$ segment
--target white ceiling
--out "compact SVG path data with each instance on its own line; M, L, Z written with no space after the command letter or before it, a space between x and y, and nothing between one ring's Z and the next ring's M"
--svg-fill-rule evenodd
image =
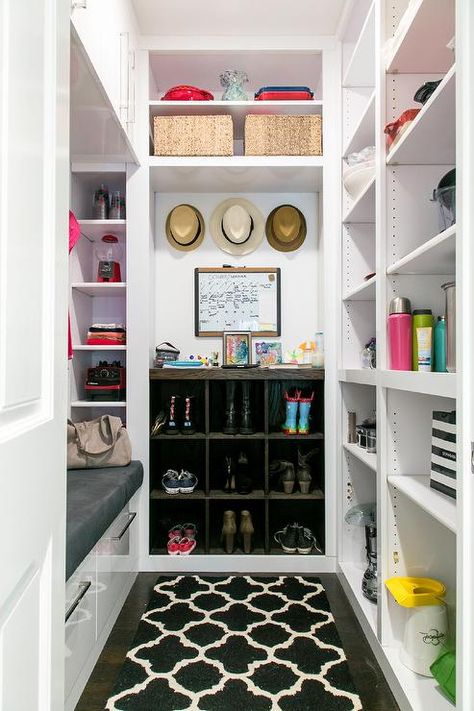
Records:
M349 0L296 0L292 3L287 0L132 0L141 32L147 35L231 35L235 36L256 35L335 35L344 6Z

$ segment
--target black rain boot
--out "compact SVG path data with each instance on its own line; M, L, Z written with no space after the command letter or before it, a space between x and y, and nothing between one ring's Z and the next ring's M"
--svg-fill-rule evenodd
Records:
M246 381L242 381L242 408L241 417L240 434L253 434L255 430L254 431L252 420L251 408L250 403L250 382Z
M171 395L169 409L165 431L166 434L179 434L179 429L176 417L177 399L180 397L176 395Z
M195 429L195 423L192 416L192 404L193 396L185 396L185 411L181 431L184 434L194 434L196 430Z
M235 466L231 456L225 456L224 476L225 484L222 490L226 493L234 493L236 488L235 475Z
M226 381L226 401L225 424L223 428L223 434L237 434L235 402L235 391L236 385L235 381Z
M243 495L251 493L252 489L252 480L249 467L248 458L244 452L240 452L237 465L237 468L235 481L237 494L238 493Z

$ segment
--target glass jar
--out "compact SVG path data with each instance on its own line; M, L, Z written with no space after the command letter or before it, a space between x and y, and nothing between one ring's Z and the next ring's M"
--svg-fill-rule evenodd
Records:
M98 260L97 282L121 282L121 272L119 260L122 256L122 248L118 242L118 238L114 235L104 235L98 243L95 249L95 253Z
M125 211L124 209L125 205L124 198L121 197L120 191L114 191L112 194L111 199L108 218L114 220L120 220L125 219Z
M312 366L316 368L324 368L324 333L321 331L315 333L315 350L312 356Z
M93 219L103 220L108 219L109 207L109 195L108 188L103 184L101 184L100 188L95 191L93 197Z

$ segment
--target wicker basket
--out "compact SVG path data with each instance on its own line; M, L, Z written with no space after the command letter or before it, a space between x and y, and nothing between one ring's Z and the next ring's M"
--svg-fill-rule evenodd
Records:
M156 156L233 156L233 124L231 115L212 115L210 116L174 116L166 117L162 116L154 117L154 151Z
M290 115L251 115L246 116L245 123L245 155L260 155L264 156L277 155L322 155L321 128L321 116L317 115L302 116Z

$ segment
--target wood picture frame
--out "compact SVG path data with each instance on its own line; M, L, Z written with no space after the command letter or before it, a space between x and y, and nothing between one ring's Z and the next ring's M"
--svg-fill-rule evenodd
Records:
M276 337L281 335L281 269L273 267L213 267L195 269L194 309L195 313L195 335L199 337L222 336L225 331L234 332L250 331L253 337Z

